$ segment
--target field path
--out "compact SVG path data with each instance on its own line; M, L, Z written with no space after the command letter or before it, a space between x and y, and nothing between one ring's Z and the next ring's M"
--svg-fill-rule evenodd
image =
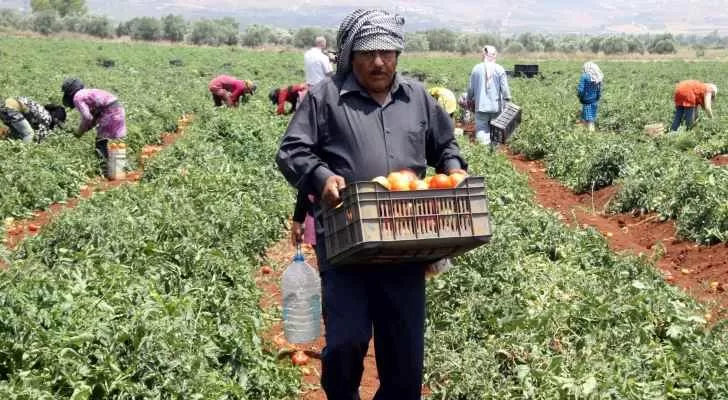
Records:
M308 364L301 368L303 373L301 400L326 400L326 396L320 386L321 363L319 358L325 344L323 335L314 343L296 346L288 344L285 340L282 329L282 324L281 320L276 320L270 331L265 334L266 339L273 344L282 357L290 357L295 350L301 350L311 357ZM263 292L260 305L265 309L281 306L280 282L283 271L293 258L295 250L287 237L268 249L266 257L269 264L263 267L256 275L256 283ZM360 388L360 395L362 400L371 400L379 387L379 383L375 361L373 342L370 342L368 353L364 361L364 371ZM315 254L311 247L304 245L304 254L306 261L313 266L317 266ZM423 388L423 395L429 394L427 388ZM264 273L265 267L269 267L271 270ZM322 322L322 333L325 331Z
M143 162L148 157L152 157L163 148L172 144L183 134L192 117L185 115L178 122L178 128L176 132L161 134L162 145L145 145L142 154L148 153L148 156L143 155L141 161L141 168L134 171L129 171L124 179L111 180L101 177L92 178L81 188L79 196L65 201L52 204L47 208L33 212L33 217L13 221L5 224L5 233L4 245L9 249L14 249L27 237L36 235L62 211L76 207L82 199L88 199L96 192L103 192L123 185L137 183L143 174ZM2 260L0 260L0 268L6 268Z
M603 234L614 251L630 251L636 254L663 254L656 265L663 273L667 282L682 288L688 293L714 309L713 315L727 317L728 313L720 308L728 308L728 243L722 243L711 246L702 246L692 242L677 239L675 224L670 220L662 222L653 214L634 216L627 214L608 214L605 210L611 199L616 195L618 187L612 186L590 193L577 195L557 181L548 177L543 161L528 161L521 156L505 152L515 169L528 176L529 185L535 191L535 200L542 205L559 213L562 220L571 225L593 226Z

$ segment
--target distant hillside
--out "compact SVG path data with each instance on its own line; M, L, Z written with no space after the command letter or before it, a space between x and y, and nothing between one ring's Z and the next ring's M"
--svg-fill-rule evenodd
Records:
M515 33L527 31L546 33L604 33L615 32L634 33L663 32L704 34L716 30L728 35L728 15L724 2L647 0L563 0L555 1L523 0L516 2L508 0L492 0L486 3L470 0L450 0L445 2L433 0L402 0L396 1L374 0L351 1L311 0L296 1L269 0L261 2L226 0L128 0L124 1L88 0L87 4L92 13L104 14L117 20L124 20L139 16L159 16L171 13L184 15L187 19L212 18L231 16L237 19L243 26L255 23L289 27L314 26L335 27L346 13L357 7L384 7L396 10L406 16L408 30L413 31L440 27L468 31L497 31L505 33ZM29 0L0 0L0 7L19 8L29 6Z

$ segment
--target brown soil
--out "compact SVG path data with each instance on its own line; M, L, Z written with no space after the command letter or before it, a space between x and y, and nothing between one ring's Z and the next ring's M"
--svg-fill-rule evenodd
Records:
M606 238L611 249L617 252L628 251L637 254L653 255L659 258L656 265L664 274L666 281L679 287L703 302L711 309L714 316L728 316L725 309L728 305L728 244L724 243L711 246L701 246L689 241L678 239L673 221L660 221L656 215L633 216L629 214L610 214L606 210L608 204L618 191L618 187L614 186L608 187L595 192L578 195L547 176L544 164L540 161L527 161L520 155L507 154L516 170L528 175L530 187L535 191L535 200L543 206L558 212L562 220L571 225L591 226L600 231Z
M94 193L106 191L123 185L137 183L143 174L143 169L128 172L123 179L110 180L103 177L97 177L93 178L80 188L79 197L71 198L64 202L59 202L52 204L47 208L33 212L33 216L27 219L10 221L5 224L5 235L4 244L9 249L15 249L22 240L29 236L35 236L56 216L65 210L74 208L78 205L80 200L92 197ZM147 158L152 157L164 147L170 145L182 135L192 119L192 115L185 115L178 122L178 131L173 133L163 133L161 137L163 146L145 145L142 150L141 167ZM0 260L0 268L6 267Z
M301 367L303 374L301 400L325 400L326 396L320 385L321 364L320 355L325 345L324 334L324 327L322 321L322 335L314 344L300 345L292 345L287 343L283 334L281 321L277 320L264 336L273 350L286 357L290 357L295 351L301 350L311 357L308 364ZM269 248L266 255L268 265L261 268L256 275L256 283L263 293L261 299L261 308L281 307L281 295L279 285L282 273L291 260L295 250L287 237ZM373 342L370 342L368 353L364 361L364 371L360 388L360 395L362 400L368 400L373 398L379 386ZM304 254L307 262L313 266L317 267L315 254L311 247L304 245ZM423 388L423 395L429 395L429 389ZM263 273L267 266L271 269L270 273Z
M728 154L724 154L713 157L710 161L715 165L719 166L723 166L728 165Z

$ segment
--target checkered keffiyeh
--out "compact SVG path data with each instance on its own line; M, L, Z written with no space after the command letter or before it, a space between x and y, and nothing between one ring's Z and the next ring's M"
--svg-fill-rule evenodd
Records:
M338 51L337 72L344 73L351 71L351 59L353 51L393 50L400 51L404 50L404 20L402 16L390 14L381 10L371 10L357 9L343 19L337 35L337 47Z

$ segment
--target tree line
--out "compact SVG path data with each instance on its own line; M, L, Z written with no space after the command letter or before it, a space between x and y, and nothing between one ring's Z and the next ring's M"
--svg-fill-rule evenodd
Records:
M250 47L271 46L290 46L300 48L312 46L315 37L319 35L326 37L330 47L335 44L336 30L332 28L305 27L298 29L286 29L274 26L255 24L242 27L233 17L189 21L178 15L168 15L160 18L148 17L138 17L118 24L105 16L87 14L84 0L31 0L33 12L28 14L10 9L0 9L0 30L32 31L47 35L63 32L79 33L102 38L129 37L135 40L183 42L199 45L221 46L226 45L238 45ZM408 51L435 51L469 53L479 51L484 44L494 44L501 52L513 54L525 52L552 52L571 53L582 52L603 53L608 55L653 53L658 54L675 53L679 46L690 46L696 49L699 56L707 48L728 48L728 37L721 37L716 31L706 36L661 34L621 35L548 35L532 33L505 36L491 33L466 33L443 29L407 33L406 46Z

